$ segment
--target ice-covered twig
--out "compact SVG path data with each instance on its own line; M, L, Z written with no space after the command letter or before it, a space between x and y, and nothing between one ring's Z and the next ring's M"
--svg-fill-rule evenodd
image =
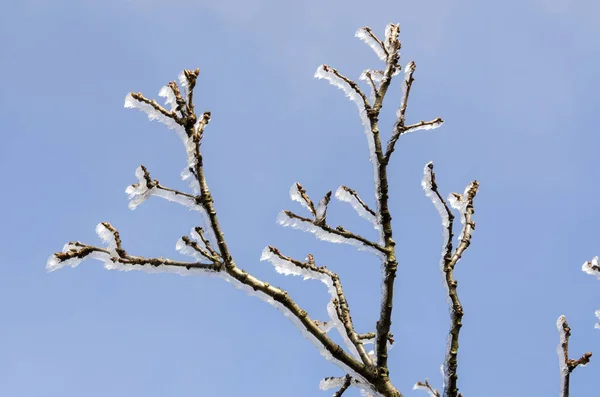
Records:
M314 76L315 78L328 80L333 85L340 89L353 101L360 107L362 106L368 111L371 107L368 99L357 84L353 81L340 73L336 69L324 64L319 66Z
M396 125L388 142L385 153L383 162L386 164L389 163L390 158L395 148L395 145L401 135L408 133L417 131L422 130L429 130L439 128L445 121L439 117L435 119L430 121L421 121L417 123L407 126L401 126Z
M569 358L569 339L571 334L571 330L564 315L561 315L557 321L557 327L560 337L560 342L558 346L557 351L559 358L560 375L561 379L560 393L560 397L569 397L570 379L570 375L577 366L584 366L589 363L592 353L588 352L576 360Z
M135 172L139 182L128 186L125 191L129 197L129 208L133 210L146 200L151 196L156 196L183 205L191 210L202 211L202 207L199 203L199 197L173 189L161 185L158 180L151 178L149 173L144 165L140 165Z
M413 386L413 390L423 390L428 392L429 396L430 397L440 397L440 395L439 390L433 388L429 383L427 379L425 379L425 382L418 382Z
M349 305L345 296L339 276L324 266L316 267L313 255L308 253L307 262L299 261L284 255L276 248L272 246L268 246L262 251L261 260L269 260L273 265L278 273L286 275L294 275L303 276L304 279L315 279L321 281L328 287L328 291L331 297L330 305L336 310L330 313L331 325L336 327L344 340L346 345L352 353L359 356L365 365L371 365L371 361L368 356L365 350L362 342L355 330L350 313Z
M373 33L371 28L367 26L368 27L361 27L356 31L355 36L367 44L376 54L381 60L385 61L388 56L388 52L383 42Z
M460 211L463 227L457 248L453 252L453 226L454 216L449 206L443 198L438 189L433 170L433 163L431 162L425 166L422 186L426 194L439 212L444 230L444 242L441 263L441 267L449 300L451 320L450 333L444 363L444 397L458 397L458 391L457 382L458 376L457 372L458 364L459 336L464 312L458 296L457 287L457 282L454 278L453 271L456 264L470 244L471 234L474 229L475 223L471 220L474 212L473 202L478 188L478 182L474 181L468 186L463 195L454 195L459 197L458 204L454 203L453 207Z
M288 210L284 210L277 216L277 222L282 225L291 227L300 230L309 232L315 235L318 239L334 243L343 243L356 246L360 250L365 250L373 253L384 259L386 253L385 249L380 245L352 232L348 231L341 226L333 228L325 224L319 224L316 220L312 220L295 214Z
M199 258L198 255L214 263L220 262L220 256L211 246L210 241L205 236L202 227L195 227L191 232L192 240L187 236L182 236L177 243L176 248L179 252ZM204 246L202 247L198 244L200 243Z
M405 113L407 108L410 91L413 81L414 81L413 74L416 69L416 64L413 60L407 64L405 68L404 79L402 85L402 89L403 93L402 95L401 104L397 111L396 129L399 128L404 127L405 121Z
M296 182L290 189L289 193L292 200L298 202L307 209L310 211L313 216L316 216L316 211L313 203L300 183Z
M172 271L176 268L179 268L174 272L183 273L187 271L215 272L219 270L220 264L217 262L210 263L192 262L184 262L161 258L147 258L130 255L123 249L119 233L109 222L103 222L97 226L96 231L100 238L107 244L106 248L89 245L78 242L72 242L65 245L62 252L57 252L50 257L47 263L47 269L52 272L65 266L74 267L78 265L84 260L88 258L103 261L106 269L129 270L146 270L152 272L160 271ZM172 268L171 270L164 268Z
M339 200L344 202L348 202L359 215L372 223L377 230L382 229L378 221L376 212L369 208L367 204L359 197L356 191L346 186L341 185L337 190L334 196Z

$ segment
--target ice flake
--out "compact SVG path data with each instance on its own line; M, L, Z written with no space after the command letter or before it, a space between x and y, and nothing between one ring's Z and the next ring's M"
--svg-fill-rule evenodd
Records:
M595 276L600 279L600 268L600 264L599 257L595 256L592 260L591 262L586 261L583 265L581 270L590 275Z
M319 221L321 221L325 219L327 207L330 200L331 192L330 192L324 196L319 202L316 209L315 219Z
M600 321L600 310L596 310L598 311L595 311L595 315ZM597 329L600 329L600 322L595 325L596 330Z
M334 388L340 387L344 384L345 380L345 377L327 377L322 379L319 383L319 389L324 391L327 390Z
M366 27L362 27L356 31L355 36L364 42L375 52L379 59L385 61L387 58L387 54L378 41L373 38L370 33L369 34L370 29Z
M95 230L97 234L106 245L112 256L118 256L116 249L117 248L117 244L114 232L109 229L105 224L99 223Z
M182 71L178 74L178 78L179 84L182 89L187 91L188 87L189 89L189 84L187 78L185 77L185 73L186 72Z
M283 226L290 227L299 230L309 232L315 235L315 237L321 240L336 243L342 243L355 246L360 250L371 252L383 260L386 258L385 254L373 247L368 246L361 242L356 240L347 238L327 231L309 222L303 221L299 219L289 217L283 210L277 217L277 223Z
M168 86L163 86L160 90L158 95L161 97L165 98L165 106L169 106L169 110L172 112L176 110L177 105L176 101L176 97L172 89L172 88L167 85Z

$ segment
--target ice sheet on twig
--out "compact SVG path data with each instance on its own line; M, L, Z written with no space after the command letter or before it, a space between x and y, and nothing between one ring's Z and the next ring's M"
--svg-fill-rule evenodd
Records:
M350 193L347 187L341 186L336 190L335 197L340 201L349 203L359 216L363 218L372 223L375 229L380 230L381 226L378 221L377 216L367 210L359 201L356 196Z
M557 352L559 359L560 376L561 386L560 388L561 392L561 397L563 397L564 386L564 382L565 382L569 373L568 366L563 348L563 344L566 343L567 338L565 330L563 326L566 320L564 315L561 315L557 321L557 327L559 334L560 340L559 344L557 348Z
M165 106L169 106L169 111L175 111L177 105L176 101L176 97L171 87L167 85L161 88L158 95L161 97L165 98L165 102L164 100Z
M365 27L361 27L356 31L355 36L364 42L375 52L379 59L385 61L387 57L386 51L382 47L377 40L374 39L369 32L369 28Z
M136 170L135 174L138 180L138 184L129 185L125 191L130 199L129 208L133 210L151 196L156 196L182 205L192 210L203 212L204 211L201 205L196 203L193 198L185 195L179 194L174 191L163 189L156 186L149 188L145 176L142 166L139 166Z
M179 125L173 118L166 116L157 110L151 105L144 102L139 101L133 97L131 93L126 95L124 106L126 108L135 108L146 113L150 120L156 120L165 125L169 128L174 130L181 136L182 134L185 135L185 131L183 126Z
M291 227L298 230L309 232L315 235L315 237L321 240L336 243L342 243L352 245L356 247L360 250L368 251L376 255L383 260L385 260L385 255L379 250L354 239L347 238L327 231L309 222L306 222L295 218L291 218L283 211L277 216L277 223L283 226Z
M294 183L290 188L289 192L290 198L293 202L294 201L298 202L304 207L312 214L312 210L309 205L304 199L302 196L297 183Z

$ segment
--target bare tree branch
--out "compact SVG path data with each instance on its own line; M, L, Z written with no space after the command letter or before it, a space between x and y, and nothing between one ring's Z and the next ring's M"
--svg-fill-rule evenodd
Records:
M560 372L561 380L560 397L569 397L570 390L570 375L578 365L584 366L589 363L592 353L590 352L585 353L583 356L576 360L569 358L569 339L571 334L571 330L566 320L565 316L560 316L557 321L557 326L560 337L560 342L557 349L559 360Z
M454 278L453 271L456 264L470 244L471 234L476 224L471 220L474 212L473 203L479 185L477 181L473 181L465 190L463 196L455 193L450 195L452 206L460 211L463 225L458 247L453 253L453 226L454 216L450 208L438 190L433 169L433 163L428 163L425 167L422 185L427 195L432 201L439 213L442 220L442 225L445 229L444 233L445 239L441 263L445 281L451 305L450 309L451 319L450 335L444 365L444 374L445 378L443 396L448 397L458 397L459 393L457 385L458 376L457 372L458 364L459 337L464 311L459 299L457 289L457 282Z

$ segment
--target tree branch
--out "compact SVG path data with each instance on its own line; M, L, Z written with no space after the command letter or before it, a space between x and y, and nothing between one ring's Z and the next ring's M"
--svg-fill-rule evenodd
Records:
M458 376L457 372L458 364L459 337L464 311L459 299L457 289L457 282L454 278L453 270L456 264L470 244L471 236L475 223L471 220L474 210L473 203L479 184L475 181L468 185L463 195L452 193L449 200L452 206L460 211L463 226L458 247L453 253L453 226L454 216L450 208L439 192L435 179L435 174L433 170L433 163L428 163L425 167L422 185L427 195L432 201L439 213L444 227L444 246L442 254L441 265L450 302L451 323L449 340L444 363L444 397L456 397L460 395L457 385Z
M557 349L559 360L561 382L560 397L569 397L570 390L570 375L578 365L584 366L589 363L592 353L588 352L578 359L577 360L569 359L569 339L571 334L571 330L566 320L565 316L560 316L557 321L557 326L560 337L560 342Z

